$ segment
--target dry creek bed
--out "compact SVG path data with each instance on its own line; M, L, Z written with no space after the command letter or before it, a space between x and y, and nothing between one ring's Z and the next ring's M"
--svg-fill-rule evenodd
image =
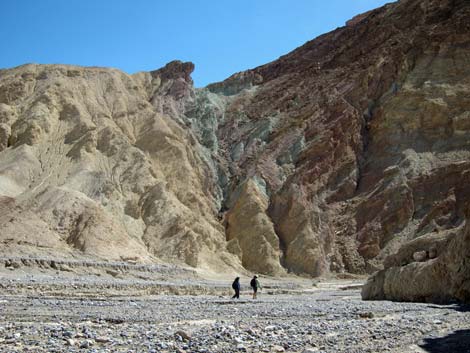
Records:
M13 270L0 274L0 352L207 352L422 352L439 353L470 352L470 307L455 303L447 305L377 301L361 301L359 286L323 285L301 291L271 291L265 288L256 300L251 299L247 291L243 292L240 300L230 299L228 289L224 295L212 294L207 290L197 295L145 294L140 281L138 295L132 295L132 280L106 279L107 286L114 281L119 284L113 291L104 289L96 292L76 292L85 281L90 289L102 280L90 281L90 277L80 277L78 282L71 277L62 281L58 292L43 290L58 284L52 277L24 274L18 277ZM225 285L220 281L213 286L219 290Z

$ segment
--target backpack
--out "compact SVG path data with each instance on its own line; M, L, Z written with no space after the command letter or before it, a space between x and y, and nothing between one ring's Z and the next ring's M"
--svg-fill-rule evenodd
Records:
M256 280L254 278L250 281L250 285L252 288L256 288L257 287Z

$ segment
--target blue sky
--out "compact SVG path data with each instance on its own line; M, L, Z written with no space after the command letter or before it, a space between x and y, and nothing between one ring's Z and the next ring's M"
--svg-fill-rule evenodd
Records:
M393 0L231 0L78 0L5 0L0 2L0 31L3 47L0 57L0 68L14 67L26 63L59 63L89 66L106 66L118 68L129 73L154 70L175 59L195 62L196 69L192 76L197 87L224 79L236 72L255 67L274 60L319 35L344 25L345 21L355 15L380 6Z

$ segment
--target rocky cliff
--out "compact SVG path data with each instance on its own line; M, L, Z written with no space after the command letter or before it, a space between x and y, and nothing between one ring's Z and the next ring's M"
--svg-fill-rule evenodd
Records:
M187 263L191 266L215 270L241 269L278 275L292 272L317 276L329 272L370 273L382 268L387 256L395 254L398 249L450 234L465 234L466 210L470 203L470 64L470 5L466 0L402 0L353 18L346 26L321 36L273 62L200 89L194 89L190 75L194 67L191 63L173 62L158 71L128 75L113 69L31 65L0 71L0 245L3 252L46 254ZM442 251L426 262L441 258Z
M238 266L235 256L227 252L223 225L217 218L221 198L213 163L203 152L195 136L181 118L186 102L194 100L195 93L190 76L194 65L175 62L158 71L130 76L113 69L28 65L0 72L0 108L2 139L0 144L1 192L0 234L3 253L74 256L86 255L114 260L182 262L193 266L225 269Z

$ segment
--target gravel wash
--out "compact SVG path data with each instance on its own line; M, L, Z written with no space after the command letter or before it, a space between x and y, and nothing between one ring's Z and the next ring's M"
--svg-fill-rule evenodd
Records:
M428 352L426 343L469 328L469 312L463 306L375 301L362 301L357 290L327 290L296 295L288 294L270 295L263 293L254 301L246 292L239 301L217 296L183 296L165 295L146 297L97 297L93 298L49 297L30 295L0 295L0 352L306 352Z

